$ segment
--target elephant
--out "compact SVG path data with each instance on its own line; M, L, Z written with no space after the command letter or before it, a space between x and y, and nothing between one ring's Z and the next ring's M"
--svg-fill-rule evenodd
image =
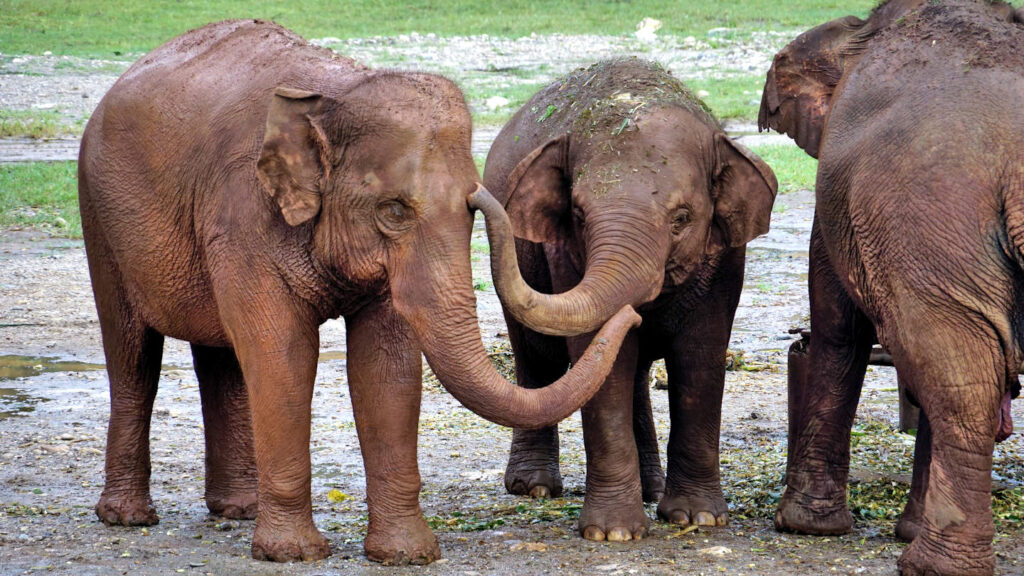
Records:
M311 560L329 556L329 544L313 524L309 443L313 387L317 366L320 323L343 315L346 323L348 379L366 474L369 524L364 546L369 559L390 563L427 563L440 557L439 547L420 510L416 446L423 355L451 394L478 415L506 426L543 427L558 421L584 405L610 370L622 340L640 318L624 306L597 335L579 365L550 391L522 391L491 368L480 338L470 267L470 239L473 215L466 201L479 179L470 151L470 118L464 97L452 81L429 74L373 70L306 41L275 23L232 19L190 31L141 58L114 84L88 122L79 153L79 191L84 237L109 374L111 401L104 488L95 512L106 524L151 525L159 522L150 497L149 428L165 336L190 342L203 407L206 447L206 503L213 514L256 519L252 557L276 561Z
M727 344L743 281L746 243L767 231L778 182L763 160L727 136L718 121L682 83L657 64L630 58L606 61L575 71L540 90L503 127L492 146L483 171L486 189L471 196L472 205L483 209L491 237L514 236L514 242L501 241L504 252L491 248L495 287L502 301L515 357L518 386L544 390L581 356L589 334L625 304L636 308L643 318L642 328L629 334L601 391L582 410L587 465L586 490L578 528L586 539L620 541L644 538L650 523L642 502L660 500L658 516L676 524L725 525L728 512L719 481L719 436ZM510 492L538 497L558 495L563 488L558 466L558 430L554 426L539 430L515 429L504 483ZM667 477L662 470L649 396L649 373L653 361L666 359L672 420Z
M992 574L995 568L991 506L991 470L994 441L1007 433L1009 407L1022 357L1024 251L1024 177L1020 147L1024 126L1024 35L1020 13L1004 2L981 0L891 0L878 6L865 21L852 16L828 22L800 35L776 55L766 78L758 126L784 132L818 162L815 218L811 230L809 288L812 337L806 376L790 394L793 419L784 493L774 520L778 530L833 535L851 530L852 519L846 504L851 428L873 339L888 349L908 393L921 407L910 496L897 527L897 536L912 541L897 563L902 574Z

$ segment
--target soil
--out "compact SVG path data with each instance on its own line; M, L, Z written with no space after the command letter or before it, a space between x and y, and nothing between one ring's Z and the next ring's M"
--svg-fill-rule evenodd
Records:
M870 367L857 420L851 494L857 524L850 535L826 538L785 535L773 531L771 518L783 484L786 442L786 351L792 340L788 329L807 325L806 272L813 194L805 190L780 197L770 233L749 245L747 279L733 334L733 369L727 373L722 430L722 478L732 522L725 528L689 531L654 520L649 538L639 543L598 543L582 540L573 529L583 495L585 466L578 414L560 425L565 498L539 502L505 494L502 478L511 432L467 412L428 377L425 383L420 428L421 504L439 539L444 559L426 567L382 567L367 560L361 549L366 527L365 482L346 383L344 322L330 320L321 329L322 355L317 378L312 437L314 520L331 542L333 556L313 563L279 565L249 559L253 523L209 517L203 499L203 432L197 386L187 345L168 339L152 426L152 495L161 523L145 529L103 526L92 511L103 485L103 455L108 407L103 355L82 243L31 230L0 230L0 574L369 574L459 575L568 573L623 574L896 574L896 559L905 547L892 538L895 509L877 511L867 489L906 490L913 437L897 433L895 377L892 368ZM1024 574L1024 543L1019 513L997 524L997 571L1002 574ZM1024 440L1017 434L997 448L995 479L1000 486L1024 486ZM484 344L500 352L507 341L500 305L491 287L477 292ZM651 392L661 442L666 443L670 426L665 392ZM365 45L406 49L416 38L362 40ZM475 253L478 282L489 280L487 253ZM420 37L422 46L437 45L437 58L455 58L440 48L443 40ZM545 42L575 46L564 38L518 40L529 47ZM0 96L18 89L12 73L0 85ZM1013 416L1024 422L1024 403L1016 403ZM459 45L457 54L472 55L471 45ZM757 49L770 57L772 41ZM480 221L474 239L484 241ZM3 57L0 73L14 60ZM758 55L759 67L770 61Z

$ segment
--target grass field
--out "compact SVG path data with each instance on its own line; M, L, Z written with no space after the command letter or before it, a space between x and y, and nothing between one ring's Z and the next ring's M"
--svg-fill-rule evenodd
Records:
M713 3L696 0L527 1L511 0L495 3L478 0L387 2L380 0L326 0L284 1L224 0L216 2L193 0L3 0L0 4L0 52L6 54L43 53L106 57L145 52L186 30L216 20L228 18L265 18L274 20L309 38L326 37L351 38L419 32L446 36L486 34L513 37L532 34L624 34L633 32L637 23L646 16L663 21L662 34L701 35L716 27L736 28L742 31L806 28L847 13L865 14L877 0L804 0L797 3L780 0L721 0Z

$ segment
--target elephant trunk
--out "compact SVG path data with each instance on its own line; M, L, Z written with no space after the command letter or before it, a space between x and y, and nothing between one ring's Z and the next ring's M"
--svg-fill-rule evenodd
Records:
M560 294L544 294L533 289L523 280L518 266L511 224L501 204L482 187L469 197L469 206L484 212L491 251L492 275L496 291L506 309L520 322L534 331L555 336L573 336L593 332L624 306L637 307L652 300L660 293L664 278L664 269L669 247L667 242L644 233L651 228L649 223L637 222L635 226L623 226L623 222L640 217L641 212L623 208L619 214L607 213L589 220L587 234L589 248L585 272L581 282L568 291ZM622 232L626 229L632 230L629 235Z
M600 388L611 369L623 340L630 329L640 324L640 318L631 307L621 307L594 338L584 354L568 373L552 384L542 389L525 389L507 381L491 364L481 341L471 276L469 233L473 221L467 209L465 230L448 229L437 232L438 236L417 244L426 252L402 259L407 267L392 276L391 287L395 308L410 324L431 367L444 387L464 406L486 419L504 426L528 429L542 428L558 422L582 407Z

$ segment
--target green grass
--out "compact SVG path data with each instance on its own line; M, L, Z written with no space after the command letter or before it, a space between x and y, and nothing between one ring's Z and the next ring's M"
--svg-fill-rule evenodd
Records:
M189 29L223 18L270 18L308 37L362 37L419 32L446 36L482 34L516 37L532 34L631 34L642 17L653 17L664 22L661 34L698 35L718 26L750 30L807 28L850 12L864 16L876 0L806 0L798 4L776 0L725 0L713 3L694 0L529 1L513 0L497 3L472 0L385 2L378 0L309 0L302 2L279 0L224 0L217 2L188 0L6 0L0 4L0 52L7 54L52 52L62 54L110 57L144 52Z
M760 104L761 94L765 81L763 74L723 78L713 78L685 81L686 86L695 93L702 90L708 92L702 99L716 117L722 120L740 119L750 121L756 120Z
M486 84L461 82L467 99L471 102L482 102L493 96L500 96L509 100L509 104L493 111L488 109L476 110L473 115L474 127L502 127L520 107L535 94L551 82L545 81L528 81L510 86L498 88L493 88Z
M817 160L809 156L801 149L795 146L771 144L767 145L751 146L752 151L762 158L774 171L779 183L779 193L783 194L800 190L813 190L815 185L817 166Z
M55 110L10 110L0 109L0 138L23 137L39 139L76 135L81 133L84 128L85 120L73 123L68 123L63 114Z
M77 162L63 162L47 163L33 163L0 165L0 226L7 227L31 226L51 229L55 235L80 238L82 234L77 195Z

